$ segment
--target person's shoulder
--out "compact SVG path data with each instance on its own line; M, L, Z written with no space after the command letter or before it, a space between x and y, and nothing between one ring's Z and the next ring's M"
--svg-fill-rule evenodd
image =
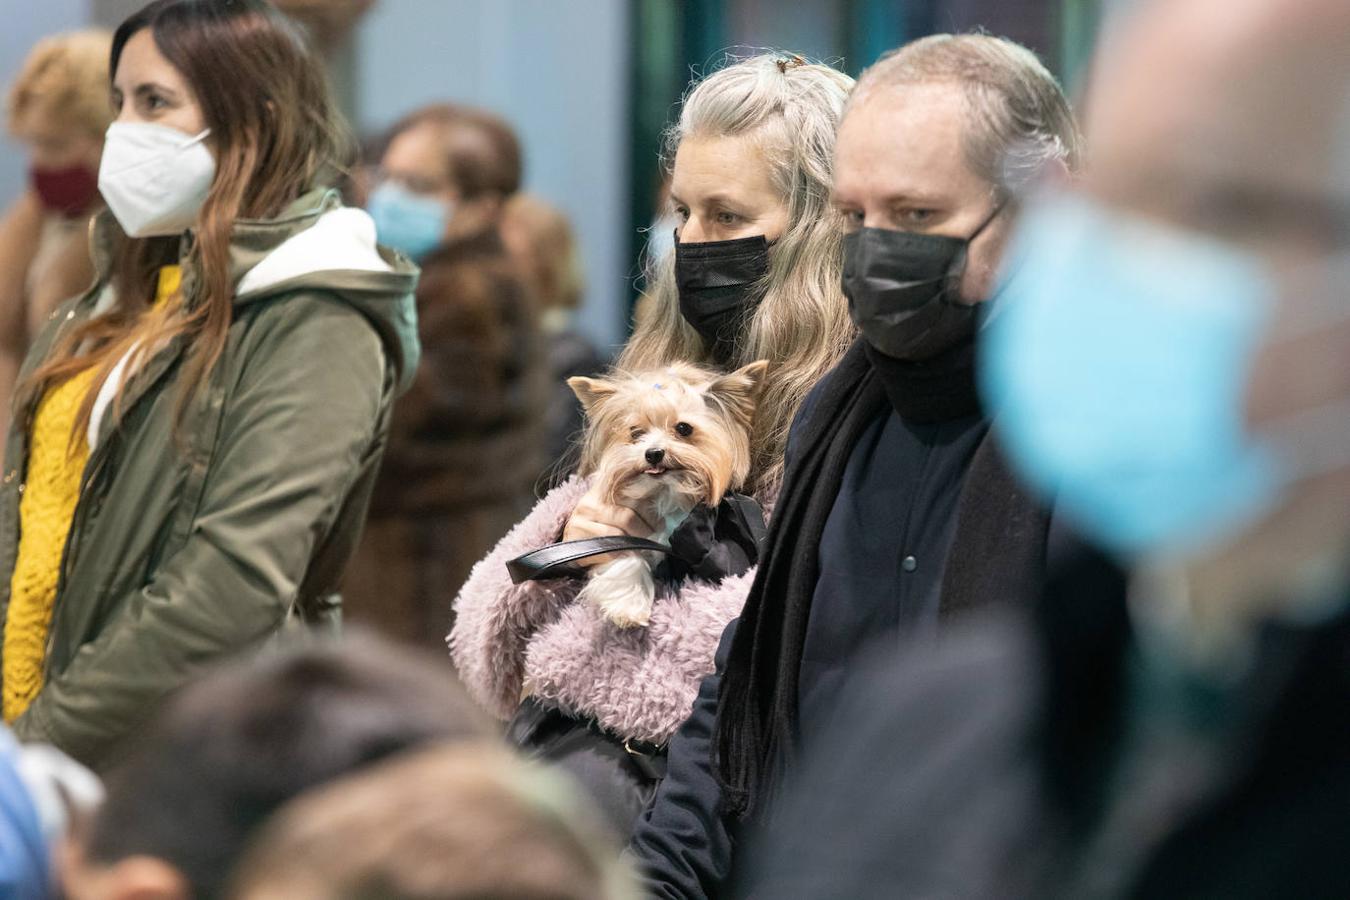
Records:
M822 396L829 392L833 380L838 377L837 370L831 370L817 382L805 396L802 401L793 420L792 429L797 430L813 419L820 408Z
M859 345L855 344L845 356L821 377L807 393L799 405L790 426L786 452L790 460L803 431L807 430L822 416L828 417L832 414L835 400L844 390L859 379L859 360L865 360Z
M832 380L839 377L837 368L827 373L804 397L792 419L785 448L785 457L790 462L795 458L802 433L810 428L815 419L823 410L822 398L831 392Z
M333 360L342 360L351 367L365 368L387 359L392 350L380 325L372 316L352 303L339 292L317 287L298 287L240 307L248 322L233 357L235 368L296 366L296 359L304 360L303 369L331 366Z

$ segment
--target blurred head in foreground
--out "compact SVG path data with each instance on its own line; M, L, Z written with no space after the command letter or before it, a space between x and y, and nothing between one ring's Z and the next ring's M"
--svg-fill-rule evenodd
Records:
M999 413L1010 452L1028 478L1057 497L1058 505L1078 526L1132 566L1168 574L1194 621L1223 626L1332 595L1345 585L1350 536L1350 255L1350 6L1336 0L1231 4L1216 0L1148 3L1104 44L1088 112L1090 170L1074 190L1049 190L1032 206L1017 241L1004 300L989 327L983 384Z
M66 856L65 885L71 900L112 900L219 896L236 858L254 829L284 803L308 789L405 750L441 742L486 738L491 733L485 721L458 687L446 664L369 636L318 643L228 665L178 694L107 781L107 802Z
M262 831L241 864L234 896L238 900L466 900L489 897L507 900L617 900L636 896L628 873L618 863L618 849L600 829L584 799L559 775L519 760L500 747L460 745L400 758L310 792L288 806Z

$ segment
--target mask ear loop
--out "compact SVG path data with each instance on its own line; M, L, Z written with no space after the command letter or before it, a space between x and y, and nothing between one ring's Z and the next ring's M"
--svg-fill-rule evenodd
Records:
M993 221L1006 208L1006 201L999 201L988 216L971 234L966 240L967 247L973 243L987 228Z
M983 222L966 238L963 245L952 261L948 269L942 296L943 302L949 302L958 305L966 305L949 299L954 293L965 273L969 250L974 241L980 236L1005 208L1007 201L999 201Z

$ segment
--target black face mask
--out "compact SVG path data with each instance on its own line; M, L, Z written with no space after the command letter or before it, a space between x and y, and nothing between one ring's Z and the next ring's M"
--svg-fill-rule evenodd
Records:
M760 300L759 286L768 270L769 243L763 235L731 240L694 243L680 242L677 234L675 250L675 269L681 314L707 343L713 359L721 365L732 360L736 341L747 319Z
M958 290L966 265L968 248L1002 210L1001 205L966 239L865 227L844 237L843 290L849 301L851 317L866 341L879 352L899 360L922 361L943 352L975 332L979 306L960 302Z

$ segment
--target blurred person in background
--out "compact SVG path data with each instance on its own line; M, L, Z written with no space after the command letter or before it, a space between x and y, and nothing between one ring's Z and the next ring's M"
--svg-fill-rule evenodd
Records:
M792 898L927 896L1072 897L1343 897L1350 893L1344 850L1350 840L1350 668L1350 128L1350 7L1342 2L1157 0L1140 6L1105 43L1088 102L1093 165L1077 190L1056 189L1027 208L985 348L982 381L1018 470L1099 546L1058 566L1038 612L991 620L953 637L934 655L887 666L846 703L832 732L820 736L756 868L752 895Z
M1013 479L975 390L976 337L1013 215L1013 194L1028 169L1074 169L1078 155L1078 128L1059 85L1031 51L1007 39L978 35L931 35L887 55L860 77L838 129L831 200L844 226L842 283L861 338L803 404L788 441L787 472L757 576L738 620L722 639L716 673L704 681L688 721L671 740L668 776L637 828L632 845L658 897L718 897L738 864L739 837L773 819L775 794L795 762L799 742L830 732L835 709L863 647L878 640L894 651L933 642L959 618L985 605L1029 605L1039 593L1050 529L1048 508Z
M493 729L458 687L444 662L366 634L327 639L229 663L190 685L168 703L108 777L106 801L60 856L64 890L71 900L206 900L223 896L229 875L256 830L278 809L307 790L409 751L447 743L496 741Z
M20 745L8 730L0 726L0 896L14 900L42 900L56 895L55 858L63 843L103 799L102 785L93 773L48 745Z
M411 387L395 409L388 448L364 534L344 584L344 603L352 618L409 641L442 648L451 602L475 563L530 508L535 481L543 469L548 374L528 275L507 252L498 229L504 207L521 186L521 151L515 135L503 120L486 112L445 104L419 109L391 128L368 205L381 239L416 260L424 270L417 292L417 313L423 356Z
M100 30L57 35L37 42L10 87L7 105L7 131L29 151L29 187L0 218L0 421L8 421L11 395L30 343L60 303L86 290L95 277L89 250L88 219L102 206L98 177L104 134L114 115L108 102L108 62L111 34Z
M230 896L238 900L473 900L637 900L634 878L618 861L618 846L584 798L561 775L519 760L500 747L461 745L427 750L390 761L306 793L282 809L257 837L240 867Z
M786 428L804 395L838 358L854 335L839 285L841 226L828 207L834 135L852 80L833 68L774 52L730 64L691 85L666 141L674 201L681 220L677 251L666 262L617 368L650 372L684 359L722 369L764 358L771 361L751 437L752 466L748 489L762 508L771 510L777 490ZM612 506L592 491L588 477L574 477L548 495L479 565L458 598L450 651L470 693L498 719L513 719L512 738L537 755L556 761L583 780L618 830L626 834L665 772L665 743L687 714L701 678L712 670L717 637L742 606L754 569L729 571L714 563L730 543L758 545L725 506L703 517L690 517L692 551L682 563L701 573L662 587L647 627L624 629L610 623L593 605L574 603L584 581L574 576L511 584L506 561L558 541L606 535L650 536L656 528L625 506Z
M33 344L21 379L0 484L0 612L3 616L2 713L22 741L47 741L97 770L109 764L118 741L141 725L158 701L207 663L312 623L332 625L339 612L334 591L360 526L382 452L392 399L417 363L412 301L417 272L406 260L379 251L368 215L342 206L326 181L345 161L341 132L320 67L291 23L261 0L159 0L126 19L113 38L111 99L117 116L105 143L98 183L109 208L93 224L97 283L63 307Z
M574 450L583 427L583 411L579 400L566 382L569 377L599 375L606 363L592 343L574 327L574 318L582 303L585 287L580 256L570 224L562 212L534 196L519 193L507 202L501 225L501 237L520 271L528 277L537 308L550 369L550 398L547 413L546 474L550 489L574 469L577 461Z

